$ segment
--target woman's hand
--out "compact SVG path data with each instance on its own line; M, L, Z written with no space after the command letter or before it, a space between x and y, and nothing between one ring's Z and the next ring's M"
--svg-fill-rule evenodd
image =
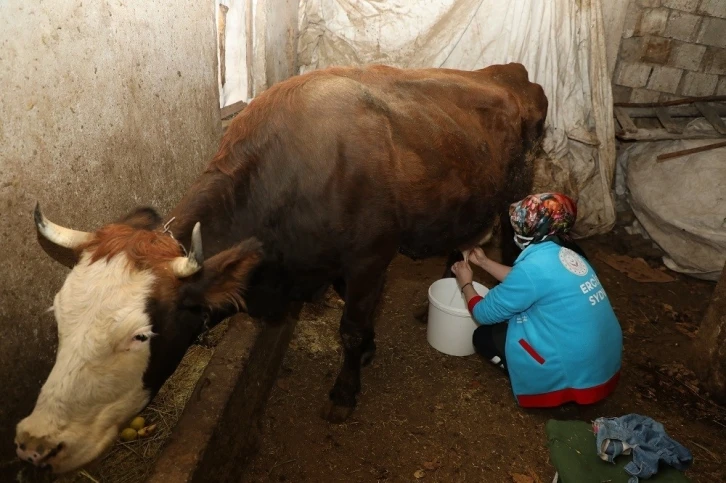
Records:
M459 287L463 287L462 286L472 282L473 278L473 274L472 270L470 266L467 262L463 261L459 261L452 266L452 272L455 274Z
M485 253L483 249L479 247L475 247L470 253L469 256L469 260L476 265L484 269L484 264L489 260Z

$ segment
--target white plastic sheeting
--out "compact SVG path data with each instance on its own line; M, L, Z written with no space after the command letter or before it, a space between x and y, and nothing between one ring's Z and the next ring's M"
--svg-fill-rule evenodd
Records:
M250 9L249 0L215 0L215 15L217 23L218 41L217 57L218 61L218 82L220 101L220 108L248 99L248 74L247 41L248 32L247 19ZM224 50L219 48L220 39L219 34L223 27ZM223 54L225 59L220 59Z
M537 188L564 191L578 198L579 217L576 229L578 235L583 236L607 231L612 228L615 218L613 198L610 189L615 163L615 146L611 94L606 58L600 0L516 0L505 2L497 0L300 0L298 60L302 72L333 65L355 65L382 63L400 67L442 67L474 70L493 64L520 62L529 70L530 79L542 85L549 99L549 107L545 150L550 159L539 162Z
M718 281L726 259L726 153L726 147L657 162L656 155L711 144L718 140L687 140L634 143L626 147L618 156L618 164L622 171L626 194L637 220L631 230L650 238L665 251L664 264L672 270L706 280Z
M217 26L218 64L218 83L221 108L239 101L248 101L273 84L296 74L296 52L295 39L297 35L298 0L215 0ZM225 49L219 48L222 42ZM224 83L222 74L224 70Z

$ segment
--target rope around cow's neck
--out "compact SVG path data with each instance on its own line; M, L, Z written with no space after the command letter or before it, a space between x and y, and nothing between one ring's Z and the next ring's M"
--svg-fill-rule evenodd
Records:
M175 216L171 218L163 225L162 235L163 234L168 234L171 238L177 242L177 243L181 248L184 254L184 256L188 256L188 253L186 249L183 244L178 241L174 236L172 230L171 232L170 226L174 221L176 218Z

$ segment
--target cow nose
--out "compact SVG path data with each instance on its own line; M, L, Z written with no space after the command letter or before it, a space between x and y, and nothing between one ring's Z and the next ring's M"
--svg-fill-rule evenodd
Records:
M53 444L50 443L41 439L33 438L33 441L16 441L16 453L19 458L36 466L44 467L49 466L47 461L58 453L63 447L63 443Z

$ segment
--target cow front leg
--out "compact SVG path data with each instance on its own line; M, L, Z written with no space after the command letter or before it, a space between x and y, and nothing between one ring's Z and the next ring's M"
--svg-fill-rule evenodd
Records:
M374 338L372 336L369 341L364 345L361 360L362 367L365 367L371 363L374 358L376 350L376 346ZM344 302L346 298L346 282L342 277L333 281L333 287L335 291Z
M378 269L345 281L345 306L340 325L340 334L344 357L342 368L329 394L329 401L324 408L323 417L333 423L342 423L351 415L357 403L357 397L361 387L360 377L361 367L371 362L376 351L374 327L375 314L380 298L385 278L385 270Z

